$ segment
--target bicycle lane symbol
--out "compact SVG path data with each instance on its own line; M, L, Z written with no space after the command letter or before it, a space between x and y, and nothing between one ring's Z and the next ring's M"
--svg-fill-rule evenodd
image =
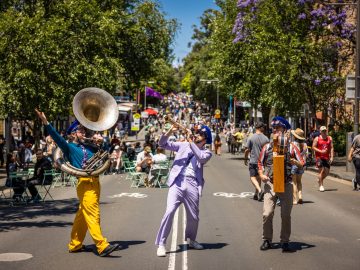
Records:
M243 198L241 199L246 198L253 197L254 195L254 193L252 192L243 192L239 194L232 193L220 192L215 192L217 193L213 193L213 195L218 197L233 198Z
M112 199L115 198L127 197L134 198L140 198L140 199L148 197L148 195L139 193L119 193L121 194L117 194L110 196L107 197Z

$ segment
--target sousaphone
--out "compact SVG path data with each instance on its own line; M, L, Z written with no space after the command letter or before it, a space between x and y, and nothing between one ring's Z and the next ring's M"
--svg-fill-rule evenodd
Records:
M75 96L73 100L73 111L76 118L80 123L82 125L88 129L94 131L103 131L109 129L114 126L119 116L117 104L113 96L104 90L91 87L93 88L86 88L79 91ZM81 176L85 177L90 176L98 176L107 170L110 166L109 153L103 150L100 150L96 153L87 161L86 165L82 170L73 166L67 161L64 158L61 149L58 147L55 151L53 156L56 163L62 171L75 176Z

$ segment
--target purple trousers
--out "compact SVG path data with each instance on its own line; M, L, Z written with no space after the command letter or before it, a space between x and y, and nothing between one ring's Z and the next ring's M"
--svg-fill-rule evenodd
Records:
M199 197L198 184L195 178L186 177L182 175L179 175L172 186L169 189L167 200L167 206L166 211L164 215L157 235L155 244L165 246L167 238L171 230L174 215L177 209L181 203L185 203L184 204L186 211L186 221L187 219L185 234L185 240L188 238L195 241L197 233L199 220Z

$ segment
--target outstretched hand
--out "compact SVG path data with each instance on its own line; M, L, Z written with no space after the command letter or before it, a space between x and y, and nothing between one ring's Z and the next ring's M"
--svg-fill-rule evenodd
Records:
M47 119L44 113L45 112L42 112L37 109L35 109L35 111L36 113L43 123L43 124L47 125L48 123Z

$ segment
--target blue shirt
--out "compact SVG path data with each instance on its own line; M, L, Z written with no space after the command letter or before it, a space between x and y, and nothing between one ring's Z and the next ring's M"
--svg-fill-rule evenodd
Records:
M77 144L72 142L68 143L54 128L51 124L45 126L50 136L51 136L63 153L65 158L69 161L71 165L77 168L82 169L82 162L84 157L84 153L83 149L80 144ZM87 154L87 159L91 158L94 154L88 147L84 146Z

